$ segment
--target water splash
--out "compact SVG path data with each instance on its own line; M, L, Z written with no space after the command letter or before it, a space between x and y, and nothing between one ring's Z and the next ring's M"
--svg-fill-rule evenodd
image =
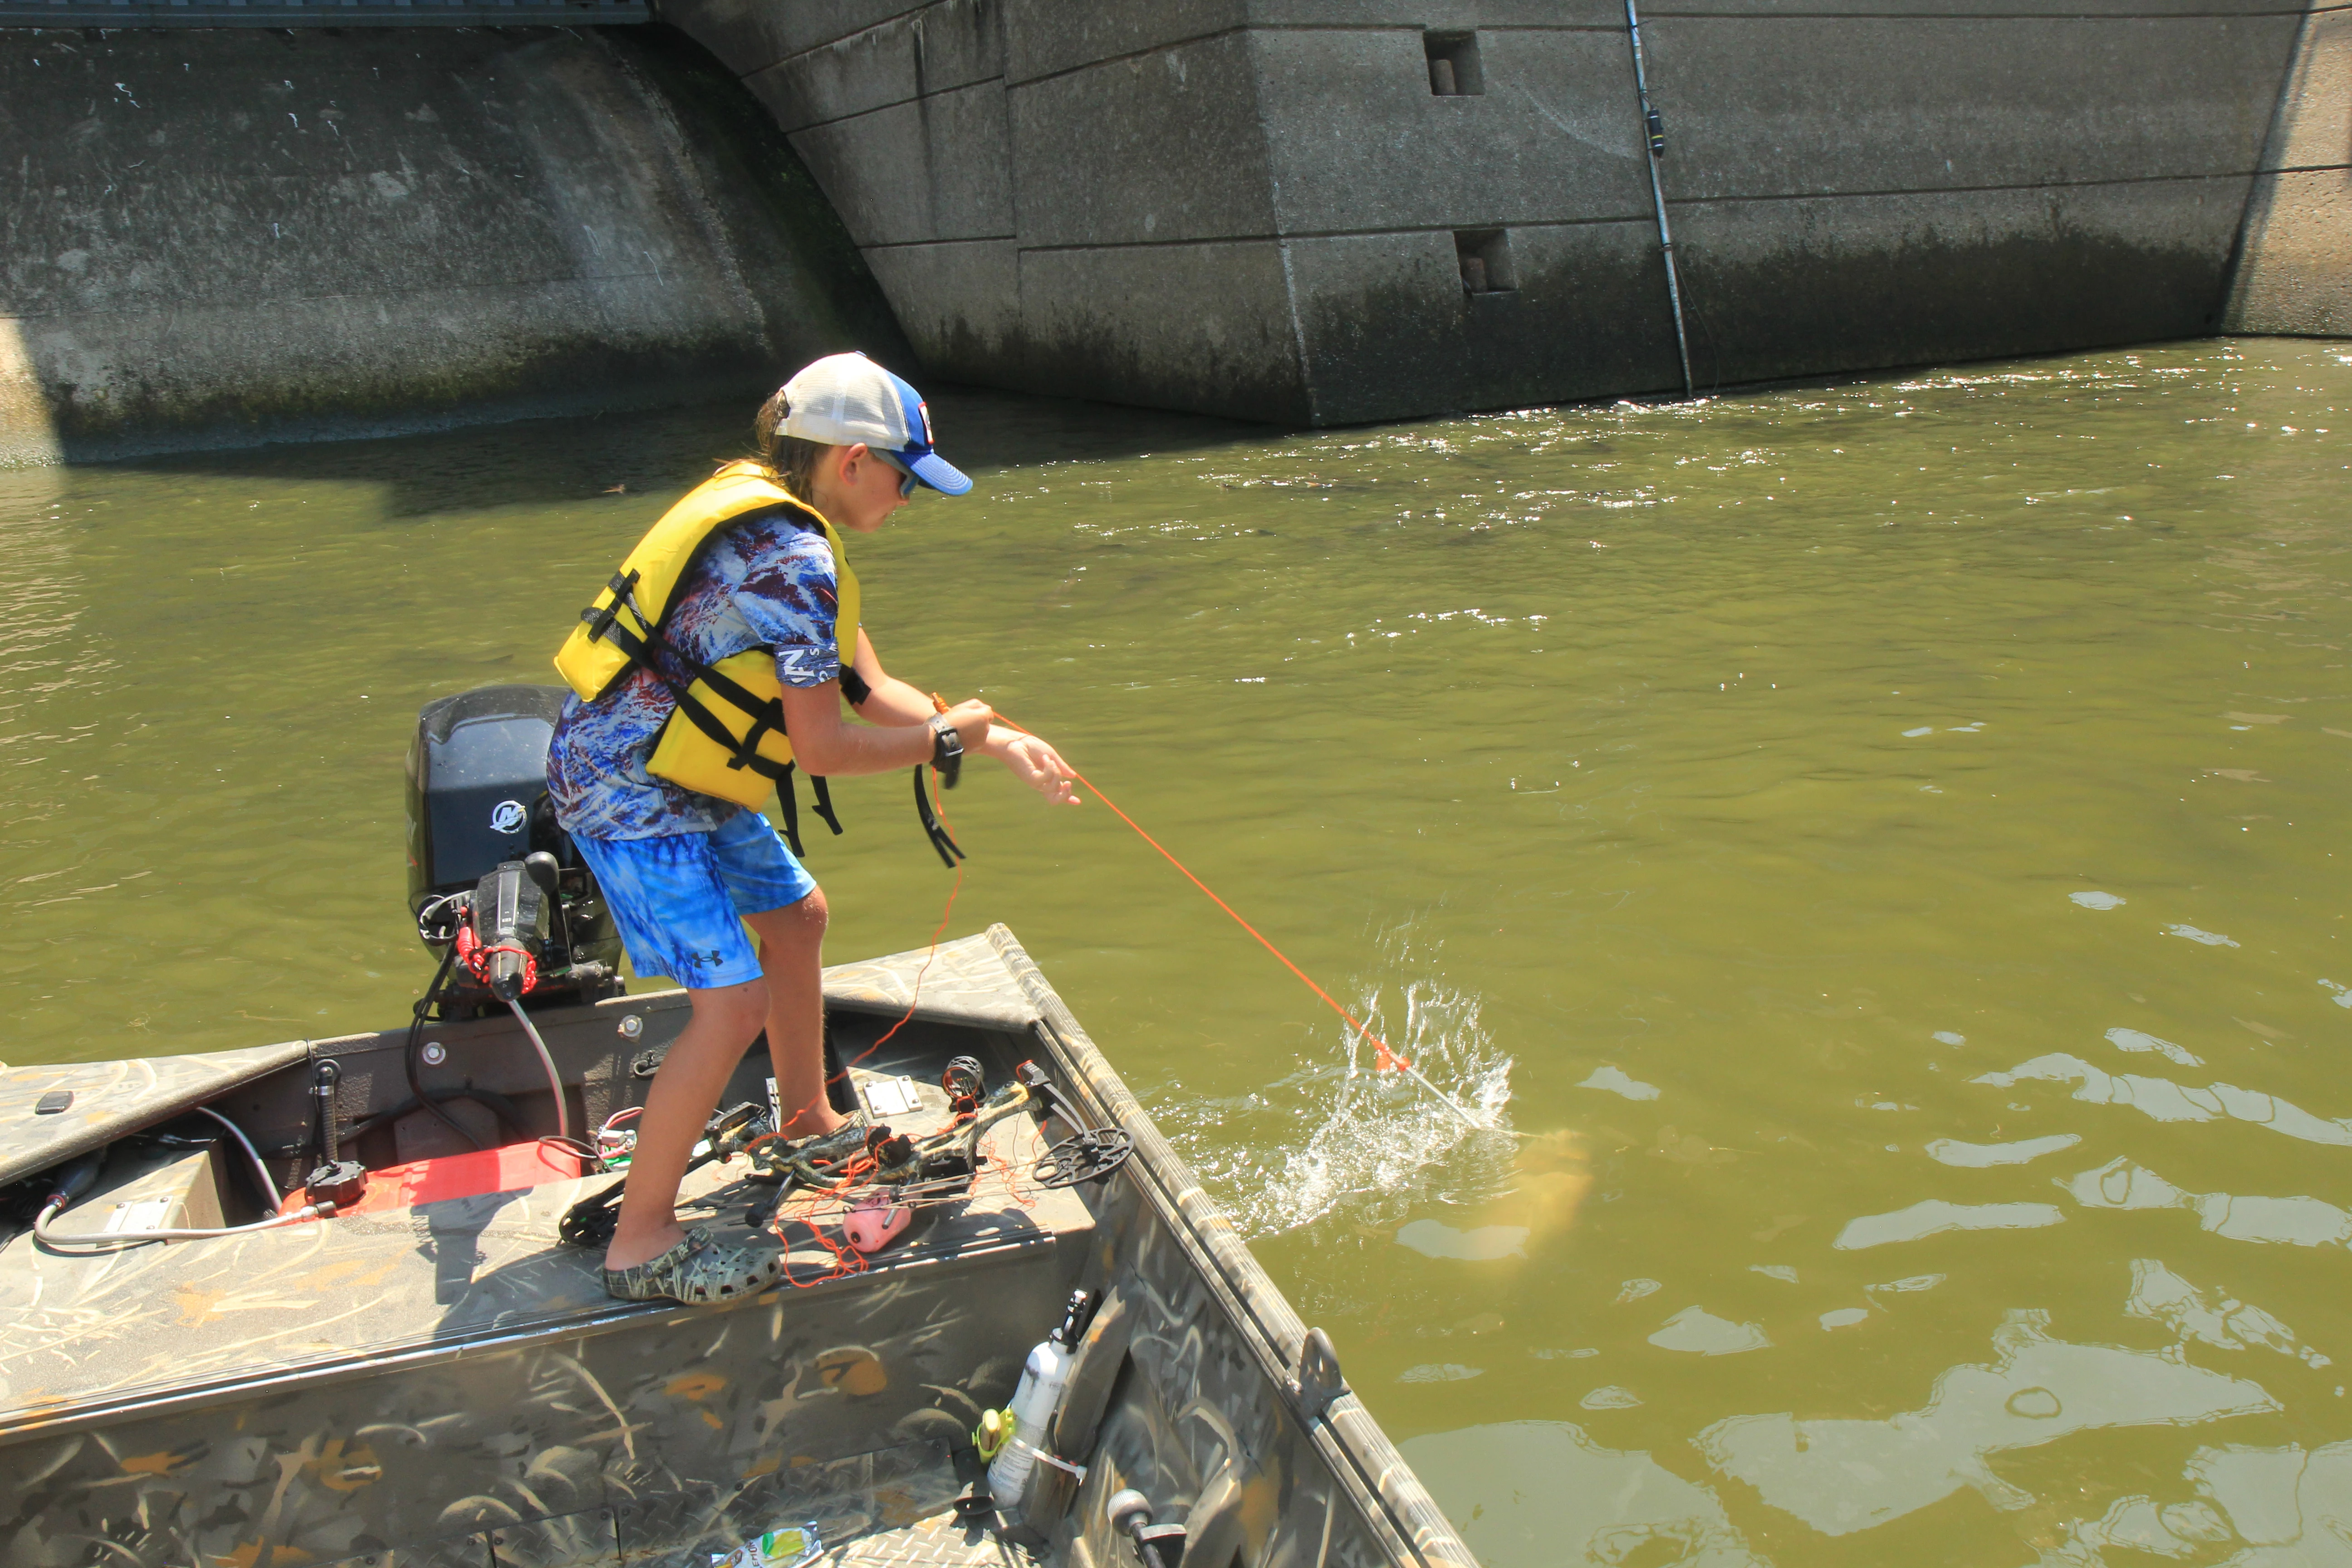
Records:
M1474 1201L1491 1193L1513 1151L1503 1141L1472 1129L1403 1074L1374 1071L1371 1046L1336 1021L1291 1074L1225 1110L1217 1126L1176 1140L1247 1238L1307 1226L1345 1207L1374 1220L1420 1200ZM1358 992L1356 1011L1371 1030L1479 1121L1496 1125L1509 1097L1510 1057L1496 1047L1480 1023L1481 999L1432 976ZM1478 1158L1450 1159L1465 1143Z

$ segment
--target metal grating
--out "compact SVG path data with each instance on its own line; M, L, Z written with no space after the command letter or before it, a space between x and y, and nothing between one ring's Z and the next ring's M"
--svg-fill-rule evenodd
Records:
M602 1509L499 1527L488 1533L498 1568L622 1568L614 1510Z
M650 0L0 0L0 26L207 27L612 25L650 21Z
M318 1568L494 1568L488 1537L480 1534L471 1534L383 1550L321 1565Z

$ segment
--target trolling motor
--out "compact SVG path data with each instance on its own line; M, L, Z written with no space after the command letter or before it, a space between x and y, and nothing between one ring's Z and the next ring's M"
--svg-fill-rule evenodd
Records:
M502 684L432 701L422 710L408 757L406 786L410 906L422 941L444 961L428 1001L442 1020L476 1016L525 1002L533 1006L599 1000L620 990L618 934L592 873L555 819L545 783L546 755L566 692L561 688Z

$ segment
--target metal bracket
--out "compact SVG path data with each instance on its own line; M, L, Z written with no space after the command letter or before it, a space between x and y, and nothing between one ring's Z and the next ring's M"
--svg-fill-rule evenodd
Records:
M1340 1370L1335 1348L1326 1330L1311 1327L1302 1339L1296 1375L1288 1381L1288 1390L1299 1405L1302 1416L1310 1422L1323 1417L1333 1402L1351 1393Z

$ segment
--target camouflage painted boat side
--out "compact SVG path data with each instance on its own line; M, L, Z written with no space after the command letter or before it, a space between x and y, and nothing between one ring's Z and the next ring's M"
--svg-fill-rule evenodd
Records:
M310 1042L300 1041L201 1055L0 1068L0 1185L6 1184L102 1145L124 1134L215 1099L231 1088L307 1059ZM44 1095L70 1092L73 1101L62 1113L44 1114L36 1110Z
M693 1564L778 1524L815 1522L839 1563L1130 1565L1134 1552L1103 1518L1109 1493L1131 1486L1190 1531L1192 1568L1475 1568L1472 1559L1358 1400L1297 1375L1306 1329L1018 945L1000 928L944 948L827 972L828 1004L845 1049L862 1054L921 990L916 1022L865 1067L922 1079L957 1051L981 1056L993 1082L1035 1056L1090 1116L1129 1131L1138 1152L1108 1184L1048 1193L1016 1181L972 1198L863 1273L701 1310L614 1303L596 1294L592 1258L552 1245L551 1227L572 1184L354 1217L232 1244L203 1242L57 1265L34 1296L0 1264L0 1555L8 1568L96 1564L265 1568ZM1076 1286L1102 1293L1077 1377L1097 1392L1082 1422L1055 1432L1086 1480L1034 1483L1003 1540L954 1521L949 1504L976 1471L966 1435L982 1410L1006 1402L1023 1358ZM654 994L571 1010L548 1035L569 1076L599 1077L598 1106L643 1098L632 1063L673 1034L684 1000ZM1043 1146L1037 1125L1019 1117L991 1131L999 1170L1025 1170ZM509 1045L488 1019L452 1032L495 1079ZM722 1220L745 1200L731 1174L713 1166L696 1195ZM298 1045L278 1082L239 1090L250 1106L300 1086L312 1049ZM328 1044L360 1074L392 1037ZM379 1062L358 1095L376 1106L394 1092ZM833 1254L801 1246L795 1273L819 1278Z

